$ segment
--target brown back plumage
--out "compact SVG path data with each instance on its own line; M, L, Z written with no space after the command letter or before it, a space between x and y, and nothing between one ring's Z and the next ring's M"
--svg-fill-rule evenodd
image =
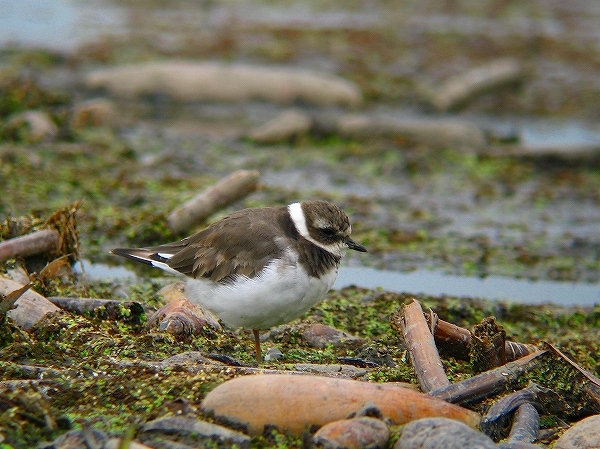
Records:
M275 207L248 209L237 211L191 236L180 241L152 247L134 249L128 248L118 248L111 251L115 254L165 269L169 268L184 275L194 278L202 278L221 283L229 283L240 275L252 278L256 276L275 258L282 258L288 249L298 252L298 263L304 267L309 276L318 277L340 264L341 257L318 246L298 233L287 206ZM324 201L302 202L302 207L306 220L307 231L312 239L328 244L348 240L351 229L348 218L339 208Z
M286 207L251 209L235 212L201 231L180 241L146 249L160 254L174 254L166 263L176 271L194 278L207 278L215 282L224 282L238 274L252 278L260 272L272 257L280 257L286 246L295 241L296 233ZM275 234L277 238L262 238Z

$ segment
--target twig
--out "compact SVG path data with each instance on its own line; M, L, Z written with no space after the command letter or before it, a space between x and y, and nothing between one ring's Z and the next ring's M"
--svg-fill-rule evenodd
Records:
M472 332L465 328L460 327L446 321L439 319L435 313L431 316L425 315L429 322L433 322L433 332L437 346L442 353L446 353L460 359L465 360L469 360L469 354L473 340L473 336ZM539 350L535 345L510 341L505 341L505 353L506 361L510 362Z
M138 301L124 301L108 299L84 298L76 297L72 298L68 297L47 297L48 300L58 307L69 312L81 315L88 313L92 313L103 319L116 320L120 320L136 324L141 322L141 316L144 312L143 306Z
M506 418L524 404L531 404L537 401L539 395L544 392L536 383L530 383L527 387L507 395L495 402L488 410L481 420L480 427L483 432L492 437L499 434Z
M408 348L411 361L416 373L421 389L425 392L445 387L450 384L444 371L443 366L436 347L434 339L423 313L420 303L413 299L411 303L407 304L403 307L403 315L401 319L401 323L403 330L403 334Z
M4 241L0 243L0 262L19 257L28 257L37 254L49 252L56 250L59 242L59 233L55 230L47 229L36 232Z
M544 347L552 353L565 361L570 365L590 382L597 387L600 388L600 379L596 376L587 370L582 367L577 363L573 361L569 358L557 348L553 345L547 342L544 342Z
M202 192L174 210L169 216L168 221L169 226L174 233L181 233L188 230L200 222L206 219L216 211L256 190L258 185L259 173L256 171L238 171L219 182L214 186Z
M537 439L537 435L540 427L540 423L539 414L536 408L531 403L526 403L519 406L514 417L510 433L508 438L508 442L521 442L531 443Z
M476 95L520 80L523 76L523 72L518 62L513 59L498 59L487 64L477 67L450 79L436 89L432 96L432 103L438 110L443 111L457 107Z
M462 404L472 402L489 396L505 388L506 385L515 380L531 369L537 364L540 357L548 353L548 350L541 350L524 357L515 361L473 377L427 393L449 402Z

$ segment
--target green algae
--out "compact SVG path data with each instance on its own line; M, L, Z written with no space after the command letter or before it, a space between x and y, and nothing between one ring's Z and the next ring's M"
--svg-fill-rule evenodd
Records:
M61 129L57 141L29 144L19 135L0 134L0 194L1 240L27 233L56 210L82 199L77 221L83 257L108 262L108 249L121 245L154 245L178 238L165 225L169 211L235 169L252 167L263 171L320 170L331 174L335 187L352 186L359 181L369 185L402 185L407 195L427 191L443 205L448 196L465 194L475 200L473 208L518 199L552 219L560 199L566 197L580 204L599 204L600 174L598 164L462 154L452 148L434 149L381 139L364 142L329 135L305 137L289 145L262 146L235 140L170 139L164 136L136 140L110 128L69 130L66 109L74 99L45 89L17 71L1 81L0 118L34 107L48 112ZM192 371L177 366L157 367L155 363L189 350L227 355L249 365L255 360L250 336L240 332L181 337L146 332L144 314L131 322L126 313L109 322L103 314L79 316L63 313L48 317L28 333L7 322L0 326L0 417L1 448L32 447L41 441L49 441L69 429L88 425L118 436L153 418L181 414L210 420L199 410L202 397L215 386L240 373L233 368ZM215 214L215 218L237 208L284 204L312 195L336 201L356 219L353 236L371 250L364 264L383 264L382 259L394 255L408 269L427 267L467 275L498 275L548 279L597 281L600 267L593 240L578 250L576 238L553 239L542 232L534 238L483 238L483 231L495 227L506 233L528 231L527 216L502 227L493 221L475 223L475 238L441 230L445 219L441 209L407 205L400 197L390 200L344 193L264 186L261 191ZM387 69L409 51L413 42L398 43L394 34L370 30L344 30L338 44L352 43L353 54L337 55L329 31L270 30L258 28L270 44L248 50L248 57L294 63L299 48L335 59L344 75L358 82L369 104L422 104L426 88L422 79L439 82L441 61L452 61L472 47L471 62L483 62L492 54L510 53L527 58L527 45L515 38L499 43L477 42L456 34L429 32L417 66L398 76ZM416 382L402 339L390 326L389 317L412 295L350 288L329 295L327 300L307 313L303 321L327 324L367 339L365 347L312 349L304 342L294 324L265 346L278 345L285 357L268 367L291 371L297 362L336 363L339 357L366 357L375 352L393 363L371 371L362 378L375 382ZM427 307L431 307L442 319L470 328L488 316L495 316L511 340L537 344L545 340L557 345L586 368L599 374L600 309L529 306L462 298L415 296ZM542 421L548 429L562 420L573 421L592 409L578 374L562 362L550 359L519 381L524 385L531 379L554 391L556 397L548 399ZM559 103L542 92L519 96L519 91L508 91L492 104L477 103L469 109L479 112L543 112L592 114L597 110L598 92L571 87L567 100ZM71 64L140 60L166 55L151 45L145 35L131 47L110 41L80 49L70 60ZM113 297L121 287L111 280L91 281L68 277L36 282L35 289L47 296ZM231 57L246 34L229 29L216 44L186 45L188 57ZM128 299L144 304L148 314L161 305L155 294L165 281L151 279L126 287ZM271 430L252 440L252 447L304 447L304 440ZM63 64L51 55L31 52L10 57L15 65L43 69ZM452 382L478 374L472 364L444 356L443 364ZM371 219L379 207L389 209L397 222ZM587 52L570 55L579 64L590 58ZM565 52L564 43L548 42L553 52ZM146 277L155 276L148 270L139 270ZM11 269L14 260L1 265Z
M171 415L184 407L186 416L208 419L200 410L201 399L215 386L239 374L231 367L189 369L186 365L161 366L158 362L187 350L228 355L252 364L253 348L249 335L226 332L221 335L175 338L167 334L149 334L141 325L73 315L62 312L47 317L28 333L13 331L13 341L5 341L0 350L0 372L3 383L0 389L0 422L12 424L1 427L6 440L14 447L25 447L41 440L50 440L66 430L90 424L110 434L121 435L134 423ZM532 343L548 340L566 351L585 368L593 370L600 365L598 346L599 310L567 309L548 305L540 312L539 307L506 304L463 298L417 296L424 307L430 307L444 319L470 327L478 323L481 318L494 314L505 328L509 339ZM376 382L415 381L401 337L390 325L390 315L412 296L349 287L329 294L327 300L310 310L303 320L331 325L364 338L389 355L392 365L379 367L366 374L363 379ZM552 391L553 396L546 400L548 408L543 418L551 425L553 415L565 420L575 420L594 409L582 386L582 380L558 360L548 360L521 380L519 385L533 380ZM329 346L322 350L311 348L301 341L292 324L275 343L284 352L284 359L266 366L281 370L293 370L295 362L336 363L337 357L356 357L361 349ZM475 374L472 364L442 356L450 380L457 381ZM300 440L277 433L255 438L251 447L279 447L284 444L299 448ZM135 285L137 291L147 291L151 285ZM39 371L30 369L32 361Z

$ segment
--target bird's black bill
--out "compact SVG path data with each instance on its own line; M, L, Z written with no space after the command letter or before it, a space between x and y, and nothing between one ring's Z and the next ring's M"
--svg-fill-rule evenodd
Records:
M348 238L350 237L346 238L345 242L349 249L350 249L361 252L368 252L366 248L362 245L354 241L350 238Z

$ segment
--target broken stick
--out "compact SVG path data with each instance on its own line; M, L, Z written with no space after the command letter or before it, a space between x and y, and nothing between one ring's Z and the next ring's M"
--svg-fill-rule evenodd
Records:
M205 220L216 211L226 206L256 190L258 186L259 171L237 171L219 182L212 187L202 192L171 212L168 218L168 224L172 231L177 234L187 231L199 223Z
M429 394L452 403L463 404L473 402L491 395L504 389L506 385L516 380L521 376L536 366L541 356L547 354L549 350L540 350L515 361L470 378L429 392Z
M59 243L59 233L51 229L45 229L36 232L4 241L0 243L0 262L19 257L25 258L37 254L55 251Z
M417 300L413 299L411 303L404 305L401 320L404 338L408 348L411 361L416 373L421 389L426 392L448 386L450 383L444 371L442 363L437 350L433 336L425 318L420 304Z

